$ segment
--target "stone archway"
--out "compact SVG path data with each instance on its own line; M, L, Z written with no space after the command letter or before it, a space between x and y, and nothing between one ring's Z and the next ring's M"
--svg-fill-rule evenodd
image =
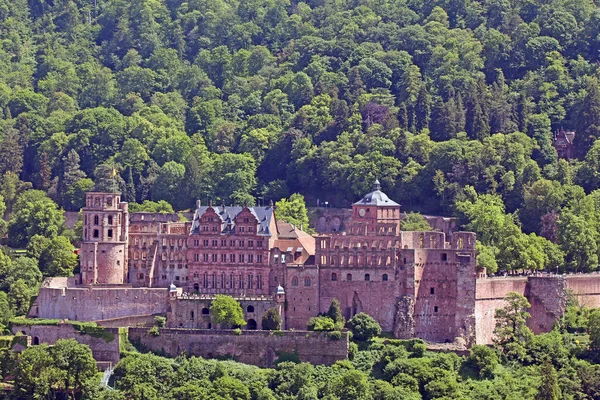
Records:
M257 324L256 320L252 319L249 319L247 322L246 329L251 330L256 330L257 328Z

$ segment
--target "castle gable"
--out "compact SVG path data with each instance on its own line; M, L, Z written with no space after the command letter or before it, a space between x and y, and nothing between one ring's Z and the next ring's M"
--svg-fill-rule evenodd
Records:
M271 221L274 217L273 208L269 206L265 207L217 206L199 206L195 212L191 228L191 234L198 234L201 232L202 218L214 218L214 222L220 222L220 233L242 233L235 231L238 223L246 229L250 224L255 229L255 233L259 235L270 236L274 233L270 229ZM244 229L244 233L248 230Z

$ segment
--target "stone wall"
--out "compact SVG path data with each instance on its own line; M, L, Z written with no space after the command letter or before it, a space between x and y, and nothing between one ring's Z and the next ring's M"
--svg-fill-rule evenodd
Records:
M488 344L492 343L495 320L494 316L495 310L505 305L504 298L509 292L515 292L525 294L527 282L527 277L507 278L489 278L477 279L476 286L475 314L476 320L476 344Z
M600 274L596 273L597 274L567 275L566 279L567 288L573 293L581 305L584 305L588 307L600 307Z
M262 367L273 367L274 363L279 357L292 354L297 355L302 362L330 365L336 362L347 358L349 341L347 333L342 333L342 339L338 340L329 339L325 333L303 331L285 332L253 331L243 331L241 335L237 335L231 330L160 329L160 335L154 336L147 333L147 329L139 328L129 328L129 338L133 343L140 344L147 349L173 357L183 353L206 358L232 358L243 363L256 365Z
M53 319L67 319L79 321L95 321L118 318L154 314L166 314L168 310L168 290L163 288L128 288L78 287L74 288L58 287L42 287L38 296L29 313L30 317Z
M203 299L200 295L196 298L192 297L188 299L179 298L171 301L171 310L168 314L167 327L174 328L211 329L214 325L211 320L210 307L213 299L209 298ZM244 319L248 323L245 329L260 329L263 316L267 310L273 307L278 308L278 304L271 297L249 297L247 298L237 298L244 312Z
M488 278L478 279L476 285L476 303L475 307L476 321L476 343L481 344L487 344L492 342L495 323L494 312L505 305L504 298L510 292L516 292L525 296L531 304L530 315L528 325L535 334L549 332L565 311L569 289L574 294L581 304L591 307L600 307L600 275L596 274L568 275L548 275L520 277Z
M58 339L74 339L78 342L89 346L96 361L112 362L114 365L119 362L120 356L120 340L118 332L118 328L104 328L105 334L102 336L93 336L74 329L72 325L67 323L58 325L22 325L12 324L12 333L22 332L21 333L31 337L32 345L46 343L53 346Z

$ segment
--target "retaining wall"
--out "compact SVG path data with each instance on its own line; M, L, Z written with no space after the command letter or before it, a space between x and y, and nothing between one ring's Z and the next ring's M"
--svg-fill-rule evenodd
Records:
M103 328L107 334L100 337L93 336L89 334L83 333L73 328L73 326L67 323L58 325L20 325L12 323L12 333L20 332L32 338L32 344L40 344L45 343L51 345L55 344L58 339L74 339L78 342L89 346L96 361L112 362L114 366L119 362L120 356L120 340L118 332L118 328Z
M129 337L132 342L140 344L149 350L173 357L183 353L206 358L231 358L243 363L256 365L262 367L272 367L277 359L281 356L296 354L302 362L330 365L336 362L347 358L349 342L348 333L342 333L342 338L338 340L329 339L326 333L299 331L272 332L268 331L244 331L238 336L231 330L176 329L170 328L160 329L160 335L156 336L150 335L147 329L139 328L129 328Z

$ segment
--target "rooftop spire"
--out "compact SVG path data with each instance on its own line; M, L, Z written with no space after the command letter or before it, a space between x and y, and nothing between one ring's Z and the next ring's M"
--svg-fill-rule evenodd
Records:
M380 183L378 179L376 179L374 183L374 191L378 191L382 188L381 187Z

